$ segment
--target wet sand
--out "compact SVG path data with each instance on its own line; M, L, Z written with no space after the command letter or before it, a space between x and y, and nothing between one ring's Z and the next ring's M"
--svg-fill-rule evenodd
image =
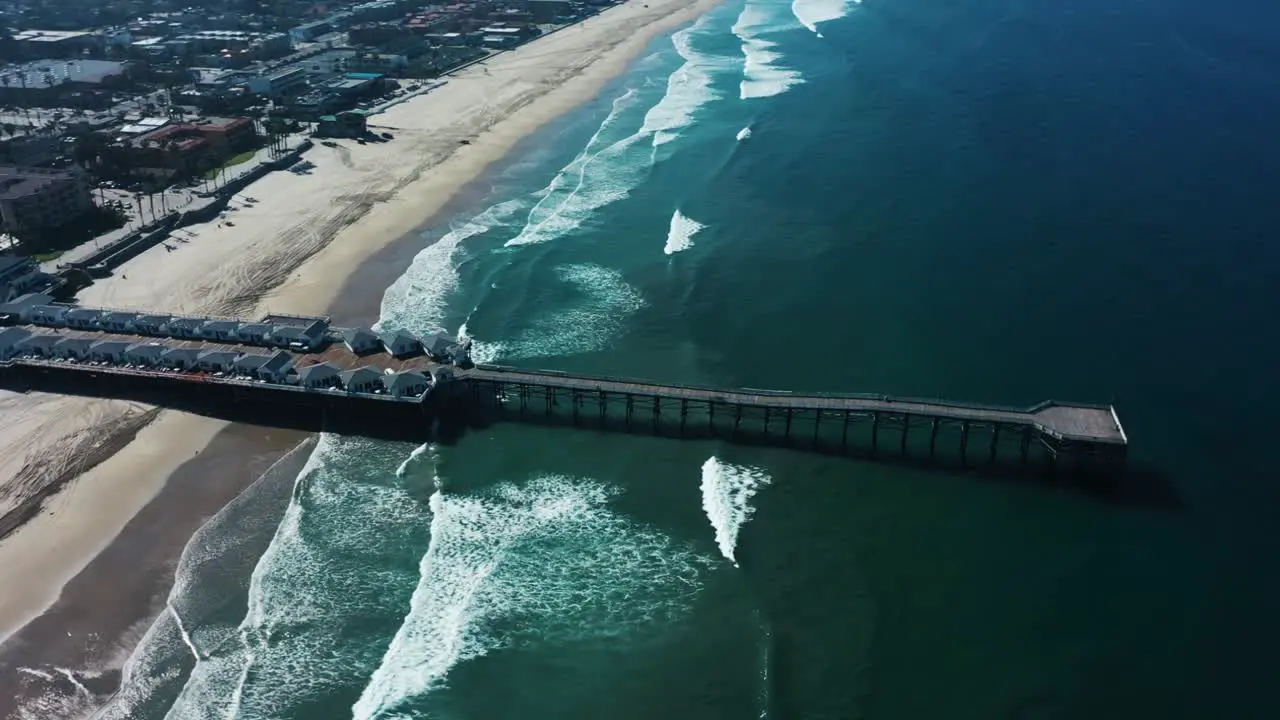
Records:
M175 471L158 495L130 520L118 537L66 586L54 607L11 637L0 653L0 717L12 717L20 705L50 691L50 681L18 669L66 668L72 670L78 681L96 692L110 694L118 681L118 668L156 615L163 609L173 581L176 563L192 534L306 436L298 432L233 424L218 434L206 448ZM69 679L55 677L54 688Z
M106 547L63 587L58 601L0 645L0 717L68 717L71 706L41 704L48 697L83 695L83 710L96 706L118 686L122 664L165 605L179 558L192 534L262 473L303 439L300 433L224 423L207 446L197 438L191 443L202 450L170 475ZM461 157L456 179L426 178L384 201L389 207L355 223L266 296L261 304L272 308L283 302L293 312L327 312L338 324L368 324L377 319L383 290L398 276L424 246L417 230L482 192L482 171L539 126L589 99L602 84L622 69L650 37L695 17L715 3L708 0L679 6L679 17L655 20L609 56L570 96L530 107L533 117L524 120L521 137L502 132L487 142L477 141L469 149L484 151L486 159ZM166 411L159 422L193 422L206 429L213 421ZM64 677L53 668L67 668L71 674ZM435 197L424 204L418 196ZM277 519L284 506L272 510Z

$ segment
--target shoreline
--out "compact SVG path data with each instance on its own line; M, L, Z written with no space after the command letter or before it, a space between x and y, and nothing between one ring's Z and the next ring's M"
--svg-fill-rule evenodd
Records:
M424 246L418 231L448 212L490 168L542 127L586 103L624 70L655 38L693 20L718 4L718 0L703 0L689 4L660 0L646 4L635 1L614 7L581 23L581 34L573 27L493 57L449 78L449 83L476 85L469 92L484 92L493 72L525 72L523 55L546 52L553 43L569 46L556 57L565 63L510 98L507 115L485 118L466 146L449 136L446 154L424 158L385 189L371 187L359 197L338 197L348 205L338 211L341 224L332 230L331 239L314 243L292 269L276 278L247 277L258 288L280 280L257 301L257 310L321 314L372 321L377 317L383 291ZM138 443L131 443L67 486L79 493L84 485L109 491L113 480L145 468L136 491L114 515L119 527L100 528L98 545L81 548L83 558L45 559L46 566L27 568L44 582L28 589L24 608L15 608L8 597L0 622L0 666L18 667L26 663L22 636L40 624L46 633L65 624L63 602L73 605L94 587L119 581L96 564L114 549L138 543L141 531L135 521L149 511L157 513L166 532L181 539L175 552L180 553L194 529L171 520L164 507L187 507L191 498L188 478L206 477L217 456L234 461L255 454L282 456L307 437L298 433L286 446L263 445L264 437L242 435L251 428L165 411L138 434L173 444L168 455L178 463L139 462ZM121 663L159 611L153 600L139 604L136 599L114 608L93 607L97 642L110 644ZM0 580L9 574L5 555L29 552L41 542L60 543L57 524L45 522L49 507L0 544ZM373 115L374 124L392 127L433 102L444 87ZM167 588L172 584L176 554L152 560L135 584ZM39 661L79 669L93 654L72 644ZM137 295L109 287L95 301L138 306ZM207 498L202 510L207 519L238 494ZM360 150L339 148L348 152L329 152L350 168ZM245 305L249 298L223 293L221 305ZM65 490L51 495L51 504L65 504ZM595 56L574 54L575 45L585 45ZM276 173L273 184L296 179ZM277 444L285 431L267 431ZM535 55L526 63L534 67L545 61ZM38 599L42 591L53 596L48 603ZM256 184L245 192L267 193ZM208 285L194 288L198 296Z

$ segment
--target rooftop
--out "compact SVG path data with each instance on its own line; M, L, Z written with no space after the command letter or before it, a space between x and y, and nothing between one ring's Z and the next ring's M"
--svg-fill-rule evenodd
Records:
M0 200L13 199L28 196L38 192L50 184L71 180L77 177L74 173L64 170L37 168L21 168L13 166L0 166Z
M127 66L124 62L81 59L79 60L39 60L13 66L5 71L0 77L7 78L6 85L12 88L46 89L62 83L75 83L98 84L111 77L123 74Z

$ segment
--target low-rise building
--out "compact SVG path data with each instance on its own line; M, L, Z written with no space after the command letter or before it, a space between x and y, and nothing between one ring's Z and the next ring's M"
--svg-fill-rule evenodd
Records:
M32 334L17 343L15 355L29 355L41 358L52 358L54 346L64 338L59 335Z
M377 335L369 330L361 328L351 328L342 330L342 335L344 343L350 351L356 354L362 354L381 350L381 343Z
M423 344L411 334L403 330L398 330L380 333L380 338L384 347L388 353L395 357L404 357L414 355L423 351Z
M8 360L17 354L17 349L21 342L30 337L32 333L24 328L12 327L7 327L0 330L0 361Z
M36 296L31 294L33 290L46 288L50 283L52 278L42 271L37 263L29 258L0 253L0 303L8 303L29 295L34 298L42 297L47 299L38 303L30 299L26 306L37 304L45 304L52 299L43 295Z
M138 317L138 313L126 311L106 311L101 316L99 322L102 329L117 332L129 332L133 330L135 321Z
M126 352L132 344L124 341L108 340L100 340L91 344L87 355L88 359L101 362L108 362L115 363L126 362Z
M91 308L73 308L66 313L65 320L67 326L73 328L95 330L99 328L99 323L102 315L101 311Z
M431 382L427 376L417 371L403 371L389 375L385 375L381 378L385 389L390 396L397 397L419 397L429 389Z
M70 308L66 306L56 305L46 305L36 306L32 308L29 314L30 322L34 324L49 327L65 327L66 323L66 315Z
M261 379L271 382L284 383L288 381L290 372L293 367L293 358L288 352L278 351L257 369L257 376Z
M341 372L339 376L343 388L350 392L370 393L383 390L382 373L370 367L367 366Z
M156 343L139 343L128 346L125 350L124 357L126 363L147 366L151 366L159 364L164 353L168 350L167 346Z
M160 363L165 366L183 370L195 369L201 352L200 350L193 348L170 348L162 354Z
M221 320L210 320L203 323L199 330L200 335L206 339L224 341L235 339L240 323L235 321Z
M0 323L32 322L32 314L36 308L48 305L54 300L51 296L37 293L30 293L11 298L0 305ZM0 266L3 262L3 256L0 256Z
M53 346L52 350L53 356L68 359L83 359L88 356L90 346L95 342L92 338L78 337L65 337Z
M304 388L317 389L336 386L341 383L340 368L329 363L322 362L300 368L297 373L298 384Z
M77 220L92 210L94 206L88 183L81 172L70 170L0 166L0 217L5 231L16 235L55 229Z
M198 355L196 366L200 369L210 372L227 372L234 369L236 360L239 356L239 352L224 350L207 350Z

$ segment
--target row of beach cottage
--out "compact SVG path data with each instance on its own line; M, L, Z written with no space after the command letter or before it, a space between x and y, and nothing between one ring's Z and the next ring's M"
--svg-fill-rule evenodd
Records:
M45 296L25 296L0 307L0 329L0 362L17 358L98 363L180 372L205 372L309 389L334 389L404 398L419 397L449 373L438 366L432 375L417 370L385 371L367 365L348 370L326 362L296 366L294 352L315 352L330 343L343 342L355 356L384 353L400 358L425 354L441 364L466 365L469 361L468 344L440 332L420 338L404 331L376 332L361 328L330 328L327 319L272 315L260 322L152 314L54 304ZM62 329L155 336L156 342L63 333ZM257 346L263 350L222 347L187 347L166 345L163 339ZM40 332L49 327L55 332Z

